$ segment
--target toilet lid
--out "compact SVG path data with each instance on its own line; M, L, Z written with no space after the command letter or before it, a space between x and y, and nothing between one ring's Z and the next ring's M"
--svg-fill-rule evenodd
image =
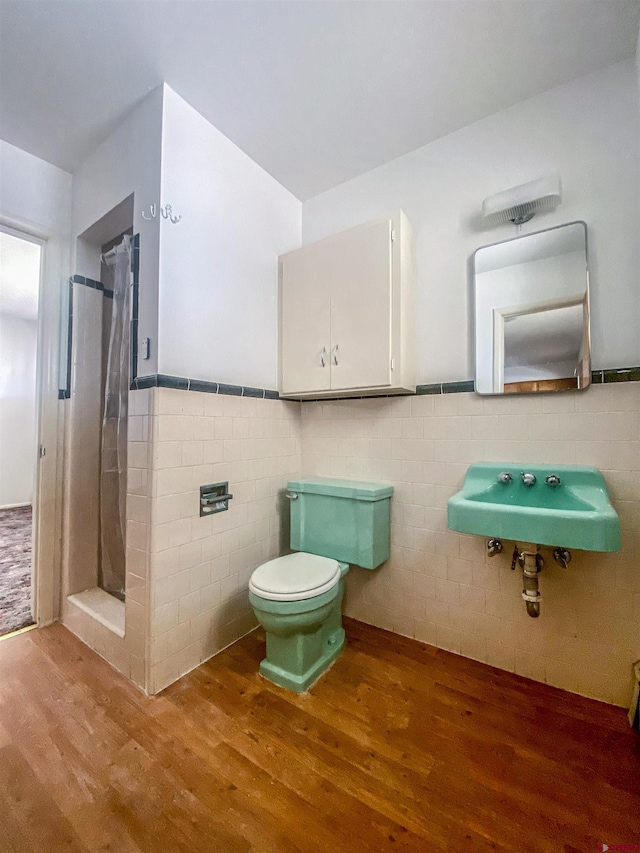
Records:
M297 552L267 562L257 567L250 578L249 589L256 595L269 600L292 601L312 598L330 590L338 583L341 574L339 564L336 560L303 552Z

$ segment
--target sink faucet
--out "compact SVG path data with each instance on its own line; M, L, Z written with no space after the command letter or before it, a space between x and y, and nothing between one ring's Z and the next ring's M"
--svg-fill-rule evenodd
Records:
M512 482L512 475L508 472L501 472L497 477L498 482L503 484L507 484Z
M545 483L550 486L554 487L558 486L561 482L560 477L554 474L545 477Z
M531 473L527 473L523 471L521 474L523 484L530 487L536 484L536 476Z

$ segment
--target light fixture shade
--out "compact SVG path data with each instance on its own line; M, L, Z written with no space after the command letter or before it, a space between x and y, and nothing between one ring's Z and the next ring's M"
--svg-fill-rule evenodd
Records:
M485 199L482 206L482 217L485 224L489 226L501 224L511 221L518 225L532 218L536 213L553 210L561 203L562 194L560 176L552 175L535 180L496 194Z

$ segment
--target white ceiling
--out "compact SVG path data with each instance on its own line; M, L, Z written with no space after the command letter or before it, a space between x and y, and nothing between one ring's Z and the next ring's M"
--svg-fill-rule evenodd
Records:
M7 314L26 320L37 320L40 278L40 245L31 242L0 231L0 313Z
M397 0L348 2L325 0L225 0L2 0L0 7L0 137L72 172L141 98L164 81L302 201L481 118L566 81L632 56L637 39L638 0Z

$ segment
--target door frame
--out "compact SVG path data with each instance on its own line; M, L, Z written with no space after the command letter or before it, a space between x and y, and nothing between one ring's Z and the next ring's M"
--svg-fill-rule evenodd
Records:
M0 216L0 231L41 246L40 259L36 367L36 433L33 499L32 600L32 615L37 626L49 624L57 618L57 592L59 585L55 568L59 563L60 544L58 456L58 412L60 305L60 278L52 274L47 242L54 236L31 225L6 216ZM39 448L45 448L45 455L41 457ZM50 286L54 277L58 287Z

